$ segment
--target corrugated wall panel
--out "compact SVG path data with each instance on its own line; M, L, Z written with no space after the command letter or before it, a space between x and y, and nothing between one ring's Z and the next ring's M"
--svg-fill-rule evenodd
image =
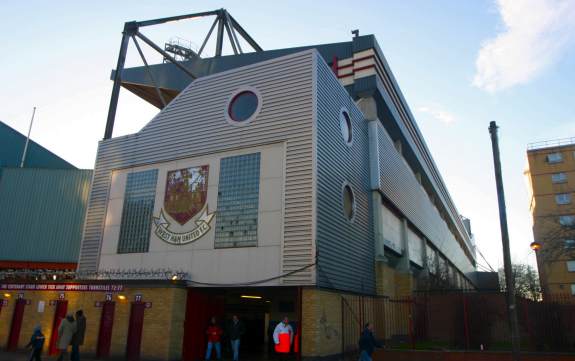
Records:
M430 241L464 273L474 271L473 265L464 252L431 202L427 194L420 185L415 176L395 147L393 142L382 125L378 124L379 134L378 132L381 180L381 190L385 196L393 202L399 209Z
M374 260L374 250L372 220L370 213L368 136L367 123L346 90L341 85L323 59L318 59L317 142L317 223L318 279L319 286L369 294L375 293ZM342 206L342 190L344 182L348 182L352 187L356 201L356 213L352 224L344 216ZM348 108L353 130L351 147L345 143L340 129L339 113L342 107Z
M23 168L4 168L0 180L0 249L0 260L76 263L78 257L92 171L86 170Z
M284 237L282 256L282 272L292 271L313 262L312 217L312 99L313 57L316 52L312 50L197 79L138 133L100 142L85 229L79 268L84 271L97 269L111 170L135 166L266 144L286 142ZM237 88L246 85L255 87L262 93L262 108L256 120L247 127L234 127L227 124L224 116L228 99ZM310 269L283 280L287 283L311 284L314 276Z

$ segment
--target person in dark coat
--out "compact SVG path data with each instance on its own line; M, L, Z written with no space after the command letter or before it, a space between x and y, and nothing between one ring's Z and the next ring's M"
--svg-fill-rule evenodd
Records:
M84 342L86 326L86 318L84 315L82 310L78 310L75 314L76 326L76 331L73 336L71 341L72 347L71 357L71 361L80 361L80 347Z
M230 340L233 353L233 361L239 361L239 354L240 340L242 336L245 332L245 328L243 324L239 319L237 315L233 315L232 320L228 327L227 331L227 335Z
M376 340L373 334L373 325L368 322L365 326L359 340L360 357L359 361L372 361L372 355L376 347L381 349L384 345Z
M43 345L44 345L45 337L41 331L41 325L36 325L34 329L33 333L29 342L26 346L26 348L31 348L31 353L29 361L35 360L33 361L41 361L41 356Z

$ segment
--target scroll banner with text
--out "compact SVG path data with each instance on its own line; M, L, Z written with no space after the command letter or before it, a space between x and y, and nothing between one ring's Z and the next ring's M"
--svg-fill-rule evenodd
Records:
M75 284L71 283L31 284L16 283L14 284L0 284L0 290L7 291L20 291L24 290L33 291L73 291L96 292L120 292L124 290L124 286L115 284Z

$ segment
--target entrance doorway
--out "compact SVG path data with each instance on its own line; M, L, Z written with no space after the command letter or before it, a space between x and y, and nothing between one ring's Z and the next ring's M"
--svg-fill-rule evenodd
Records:
M273 342L272 337L274 328L285 316L289 317L294 332L299 333L299 316L301 307L298 294L298 287L263 287L259 288L191 288L188 292L183 347L183 361L193 361L204 360L207 342L206 330L211 317L215 317L219 325L225 331L221 341L223 358L231 358L232 352L228 332L232 318L235 314L244 325L245 331L240 343L240 359L259 360L268 360L273 352ZM295 359L299 350L297 346L292 349ZM294 337L294 342L300 337ZM214 353L211 359L215 359Z
M26 300L22 298L16 299L12 320L10 331L8 339L7 350L10 351L14 351L18 348L18 344L22 323L25 308L26 304Z
M111 342L113 325L115 309L115 302L111 301L105 301L102 305L102 311L100 321L100 326L98 336L96 355L97 358L104 358L109 357L110 353Z
M127 340L126 351L126 361L140 361L140 356L142 335L144 318L145 307L145 303L136 301L138 302L132 302L131 307Z
M68 302L67 300L57 300L55 304L55 312L53 322L51 335L49 345L49 355L53 355L57 354L58 329L62 320L66 317Z

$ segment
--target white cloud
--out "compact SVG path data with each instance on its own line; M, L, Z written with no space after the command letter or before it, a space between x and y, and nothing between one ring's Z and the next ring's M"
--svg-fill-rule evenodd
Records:
M505 29L494 38L490 39L483 43L476 60L476 73L473 80L473 85L489 92L493 92L528 82L556 60L570 43L575 39L575 1L571 0L497 0L497 7L503 21Z
M428 106L422 106L417 108L418 112L431 115L435 119L445 124L450 124L456 121L456 117L451 113L445 110L437 104L433 104Z

